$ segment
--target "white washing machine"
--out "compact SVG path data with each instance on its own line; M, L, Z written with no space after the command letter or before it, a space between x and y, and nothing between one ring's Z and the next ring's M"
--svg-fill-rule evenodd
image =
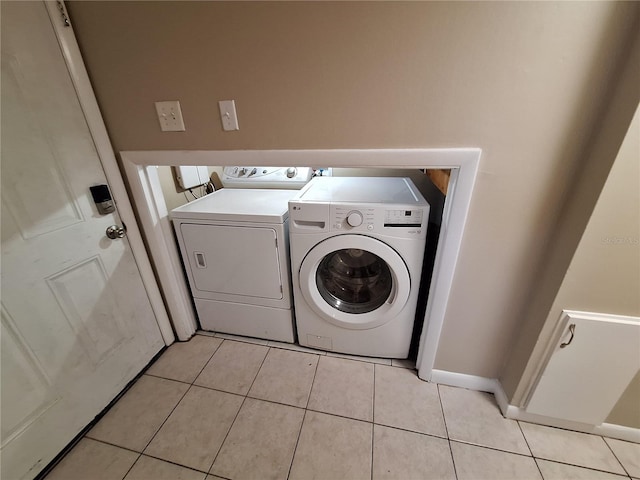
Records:
M170 214L175 230L196 309L202 329L286 342L295 342L295 335L292 304L290 268L288 253L288 202L298 192L291 190L234 189L222 189L175 209Z
M415 316L430 206L409 178L351 177L315 177L289 203L291 265L298 340L301 345L324 350L366 356L404 358L408 356Z

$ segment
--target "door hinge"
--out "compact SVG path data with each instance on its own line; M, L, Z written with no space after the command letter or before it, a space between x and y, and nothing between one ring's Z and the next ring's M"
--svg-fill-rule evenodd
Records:
M57 5L62 17L63 23L65 27L70 27L70 21L63 3L61 0L57 0Z

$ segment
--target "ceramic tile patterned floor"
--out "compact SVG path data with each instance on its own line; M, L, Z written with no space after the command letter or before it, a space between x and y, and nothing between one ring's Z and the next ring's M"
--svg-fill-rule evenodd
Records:
M47 478L55 479L173 479L196 480L231 479L497 479L609 479L640 478L640 445L504 419L490 394L423 382L405 362L364 359L322 353L274 342L201 334L186 342L172 345L58 465Z

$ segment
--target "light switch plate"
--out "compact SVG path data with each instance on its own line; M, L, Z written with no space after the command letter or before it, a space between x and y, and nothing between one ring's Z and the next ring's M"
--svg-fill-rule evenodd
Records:
M219 106L222 124L224 130L227 131L239 130L237 115L235 107L235 100L226 100L224 101L219 101Z
M180 106L179 101L163 101L155 103L156 110L162 131L185 131L185 127Z

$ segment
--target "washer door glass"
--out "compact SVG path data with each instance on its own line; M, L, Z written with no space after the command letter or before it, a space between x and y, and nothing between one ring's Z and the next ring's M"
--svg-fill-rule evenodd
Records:
M335 251L328 255L321 261L316 273L316 280L318 291L324 300L339 311L355 314L363 314L377 309L388 299L392 291L393 279L387 263L380 257L368 251L355 248L349 248Z
M298 282L304 301L320 318L338 327L350 329L366 329L375 328L393 320L402 311L408 300L411 289L411 281L408 269L401 256L390 246L379 240L368 236L355 234L345 234L331 237L322 241L311 248L301 263L298 273Z

